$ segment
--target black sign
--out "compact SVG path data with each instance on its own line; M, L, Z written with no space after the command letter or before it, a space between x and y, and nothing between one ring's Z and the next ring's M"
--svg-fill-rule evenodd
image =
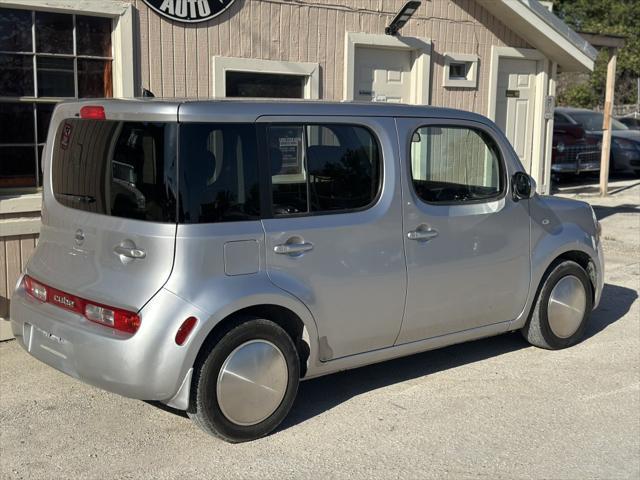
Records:
M229 7L235 0L143 0L148 6L160 14L175 21L193 23L206 21L219 15Z
M506 97L509 98L519 98L520 96L520 91L518 90L511 90L507 89L506 92Z

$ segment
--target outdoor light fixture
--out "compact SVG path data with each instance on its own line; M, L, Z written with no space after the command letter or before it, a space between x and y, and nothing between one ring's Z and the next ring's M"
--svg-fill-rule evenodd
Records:
M402 8L389 25L385 29L385 34L390 35L396 35L400 29L404 26L419 7L421 5L421 1L408 1Z

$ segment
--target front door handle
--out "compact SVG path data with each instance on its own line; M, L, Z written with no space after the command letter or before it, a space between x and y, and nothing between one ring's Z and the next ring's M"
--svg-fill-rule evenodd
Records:
M119 255L129 258L134 259L142 259L146 257L146 252L141 249L127 246L123 245L119 245L114 248L114 252Z
M431 229L417 229L407 233L407 237L411 240L422 241L428 241L438 236L439 234L437 230Z
M312 243L305 242L303 243L287 243L274 246L274 251L276 254L299 255L306 252L311 251L314 247Z

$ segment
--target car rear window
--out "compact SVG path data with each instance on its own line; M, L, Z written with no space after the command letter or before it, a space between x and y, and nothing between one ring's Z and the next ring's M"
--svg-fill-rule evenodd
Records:
M156 222L172 223L176 221L177 175L177 127L177 123L130 122L77 119L68 119L61 123L54 143L52 165L52 187L56 200L65 206L79 210L117 217Z

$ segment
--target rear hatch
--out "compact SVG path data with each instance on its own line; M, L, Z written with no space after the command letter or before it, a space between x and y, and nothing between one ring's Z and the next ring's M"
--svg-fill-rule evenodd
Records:
M174 258L176 228L177 170L177 121L178 103L109 100L102 102L60 104L54 112L45 149L42 225L38 246L27 267L27 273L37 280L59 290L97 302L137 312L160 289L170 276Z

